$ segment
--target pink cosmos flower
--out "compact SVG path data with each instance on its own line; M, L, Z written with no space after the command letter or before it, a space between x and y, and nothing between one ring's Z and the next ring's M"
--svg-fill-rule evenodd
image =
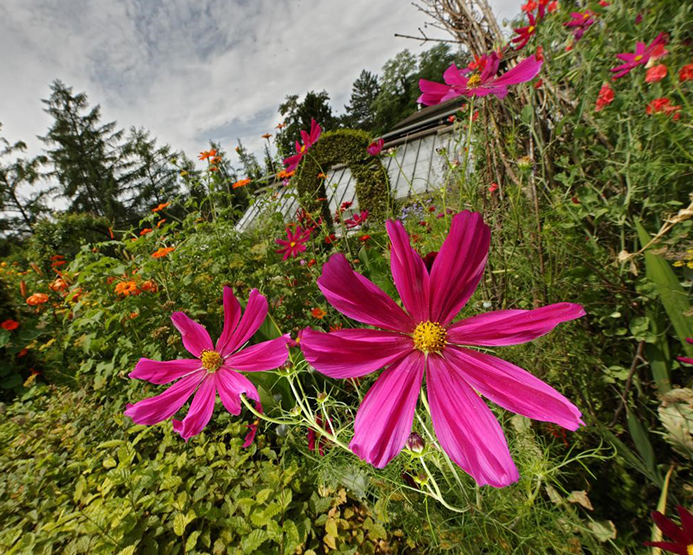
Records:
M360 212L360 214L354 214L351 218L344 220L345 225L350 229L364 224L367 219L369 214L369 210L365 210Z
M519 36L517 36L511 40L512 43L516 43L515 49L519 50L526 46L530 40L536 33L536 26L537 24L536 19L532 13L528 13L529 25L519 28L512 30Z
M367 148L367 152L372 156L376 156L380 154L384 146L384 139L381 138L376 141L372 142Z
M677 360L684 363L693 365L693 358L687 357L677 357ZM686 338L686 342L690 343L688 344L693 344L693 338Z
M450 232L436 256L426 256L431 270L411 246L406 231L400 222L388 221L386 227L392 244L391 265L393 280L402 300L403 309L375 284L352 270L342 253L334 254L324 267L318 286L332 306L347 316L378 329L347 329L326 333L305 329L300 344L307 361L319 371L332 378L357 378L385 367L362 402L355 420L355 431L350 447L356 455L377 467L383 467L400 452L409 437L422 381L425 373L433 425L440 444L453 461L471 475L480 485L505 486L517 480L519 476L508 449L502 429L480 394L507 409L530 418L551 422L572 430L583 424L580 411L556 390L524 370L508 362L464 346L490 347L525 343L547 333L560 323L586 314L579 304L559 303L532 310L502 310L453 321L472 295L482 277L490 245L490 231L478 213L462 212L453 217Z
M196 358L167 361L156 361L142 357L128 377L156 384L165 384L178 380L162 394L128 405L125 412L136 424L153 425L169 418L179 411L193 393L195 394L187 414L182 421L173 420L173 427L186 441L191 437L200 433L210 420L214 409L217 391L224 407L232 414L239 415L241 409L240 394L244 395L260 404L260 400L256 387L240 373L270 370L283 365L288 356L287 335L242 349L243 345L254 335L264 321L267 314L267 299L254 288L250 293L244 314L230 286L223 289L224 322L223 331L215 346L205 328L191 319L182 312L174 312L171 319L181 334L184 347Z
M294 171L298 166L305 153L320 137L322 129L318 123L312 118L310 134L303 130L300 131L303 144L296 141L295 146L296 150L296 154L284 159L285 171L288 172Z
M619 66L609 69L614 74L611 79L616 80L626 75L639 65L646 65L650 59L655 48L666 43L666 34L661 33L647 46L644 42L636 42L636 48L634 53L625 53L617 54L616 57L625 63Z
M583 36L587 29L595 23L595 14L589 10L584 11L586 12L571 12L571 21L564 23L564 26L573 29L573 35L575 39L575 42L579 41Z
M304 230L298 225L293 233L290 227L286 228L287 240L276 239L275 243L282 245L282 247L274 252L279 254L284 254L283 260L287 260L289 256L296 258L301 252L306 251L306 243L310 235L310 230Z
M491 94L500 99L504 98L508 92L508 86L522 83L532 80L540 71L542 62L533 55L525 59L500 76L496 76L501 58L498 53L494 52L489 55L485 55L477 59L466 68L461 70L453 63L443 74L445 84L420 79L419 84L422 93L417 102L426 105L434 105L462 95L467 96L485 96Z

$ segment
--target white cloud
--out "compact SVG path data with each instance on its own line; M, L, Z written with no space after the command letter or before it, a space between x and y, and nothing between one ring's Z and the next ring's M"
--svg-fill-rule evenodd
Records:
M56 77L88 96L92 105L101 104L104 121L117 120L119 127L144 126L163 143L168 143L192 156L205 147L208 139L218 140L230 151L239 136L252 150L261 148L260 134L271 131L280 118L276 111L286 94L302 94L310 90L328 90L334 110L340 111L348 98L352 82L363 68L378 73L385 61L404 48L421 51L419 42L394 38L396 32L415 35L426 19L411 3L394 0L178 0L4 0L0 6L0 84L0 120L3 124L3 135L12 141L25 140L34 154L43 146L34 136L44 134L51 123L39 99L49 97L49 85ZM506 17L518 9L516 0L496 0L495 4Z

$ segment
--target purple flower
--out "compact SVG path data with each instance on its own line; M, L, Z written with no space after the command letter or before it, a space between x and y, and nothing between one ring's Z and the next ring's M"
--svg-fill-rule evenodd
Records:
M367 325L379 328L347 329L326 333L305 329L300 344L307 361L320 372L332 378L357 378L385 367L364 399L356 415L354 436L349 446L356 455L377 467L382 468L401 451L410 435L417 401L425 373L433 425L440 444L453 461L471 475L480 485L505 486L518 479L518 472L510 455L502 429L480 394L507 409L530 418L551 422L572 430L583 424L580 411L556 390L526 371L504 360L466 347L491 347L524 343L546 334L560 323L580 317L586 313L579 304L559 303L532 310L502 310L453 321L476 289L483 275L490 244L490 231L479 214L463 212L453 217L451 229L438 254L424 261L411 246L406 231L400 222L389 221L386 225L391 242L391 270L395 286L402 300L403 309L375 284L352 270L343 254L334 254L324 266L318 285L330 304L345 315Z
M267 300L256 289L252 289L244 314L230 286L223 289L224 321L223 331L215 346L205 328L181 312L174 312L171 319L181 334L184 347L196 358L167 361L158 361L142 358L128 377L147 381L154 384L165 384L178 380L162 394L128 405L125 412L136 424L152 425L171 417L179 411L193 393L195 393L187 415L182 421L173 420L173 428L186 440L202 431L212 417L217 392L223 405L231 414L238 415L241 409L240 395L244 394L260 404L257 388L239 372L249 372L270 370L283 365L288 356L288 335L244 348L245 343L251 338L263 323L267 314Z
M595 23L595 14L589 10L584 11L586 12L571 12L571 21L564 23L564 26L573 29L573 34L576 42L582 38L587 29Z

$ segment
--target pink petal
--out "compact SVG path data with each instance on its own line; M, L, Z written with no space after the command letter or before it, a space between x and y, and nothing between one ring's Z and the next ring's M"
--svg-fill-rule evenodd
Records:
M448 329L448 341L458 344L480 346L500 346L520 344L531 341L553 330L558 324L584 316L585 312L581 305L569 303L558 303L532 310L501 310L478 315L452 324Z
M229 368L223 366L215 373L217 391L223 404L227 411L234 415L240 414L241 408L241 404L239 396L243 393L250 399L260 403L259 395L255 386L244 376L236 372Z
M225 348L232 336L236 328L241 317L242 312L240 304L236 298L231 287L224 287L223 292L224 321L223 330L216 344L216 351L220 353L226 353Z
M349 446L358 457L381 469L402 450L410 434L424 370L424 355L413 351L410 355L389 367L380 375L367 394L358 410L355 421L355 433Z
M433 264L430 280L430 289L432 293L430 318L444 326L456 316L474 292L483 274L490 244L490 229L484 224L480 214L464 211L453 217L450 231L441 248Z
M505 86L523 83L532 80L540 72L543 62L539 60L537 60L535 56L530 56L519 63L514 67L496 79L490 82L489 85L498 86Z
M494 356L462 348L450 347L444 351L449 366L453 366L463 379L483 395L503 408L532 419L554 423L571 430L575 430L583 423L579 409L552 387L521 368Z
M203 369L199 359L183 359L168 361L157 361L145 358L141 358L136 365L134 369L129 375L130 378L143 380L156 384L163 384L171 382L179 378L196 370Z
M353 271L343 254L337 253L332 255L328 262L324 265L321 277L317 280L318 286L331 305L347 316L363 323L395 331L407 333L413 331L415 325L411 319L388 295L373 283L361 275Z
M508 449L502 429L488 406L446 361L438 355L429 355L426 377L428 394L433 424L438 439L442 447L454 462L472 476L479 485L490 485L494 487L504 487L518 480L519 475Z
M277 368L285 363L289 353L287 343L290 339L290 335L286 334L278 338L260 343L246 348L231 355L225 360L224 365L238 371L260 371L271 370Z
M175 414L185 403L189 397L205 377L205 372L201 371L181 379L161 394L153 397L144 399L132 405L128 405L124 414L129 417L137 424L148 425L152 425L167 419Z
M450 86L430 81L423 79L419 79L419 86L422 93L416 102L426 105L435 105L440 103L443 97L452 91Z
M453 62L446 70L443 75L444 82L448 85L453 86L466 87L468 79L464 74L469 73L469 69L460 70Z
M360 377L391 364L413 350L413 342L410 337L395 333L369 329L353 329L324 333L306 328L301 335L300 346L306 360L316 369L327 376L339 379Z
M405 308L416 322L428 321L429 317L429 274L422 259L411 246L408 236L401 222L389 220L385 225L392 244L391 255L391 270L394 282Z
M190 353L199 358L200 354L203 350L213 350L214 348L208 332L203 326L189 318L184 312L174 312L171 317L172 322L181 334L184 346Z
M200 386L194 397L189 410L183 421L173 420L173 429L180 434L186 442L192 437L200 433L210 420L214 410L216 396L215 379L214 375L208 374Z
M268 311L268 304L266 299L257 289L253 289L250 293L246 307L242 317L238 325L223 350L219 351L222 356L232 353L240 347L255 334L264 321Z

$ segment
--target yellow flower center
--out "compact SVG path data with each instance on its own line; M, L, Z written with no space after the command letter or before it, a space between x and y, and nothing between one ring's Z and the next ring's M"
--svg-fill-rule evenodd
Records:
M218 352L210 350L203 350L200 355L200 359L204 368L209 372L214 372L220 368L223 362L223 358Z
M478 74L474 74L469 77L467 84L467 88L472 88L478 86L481 82L480 76Z
M296 242L291 241L293 242L290 243L290 247L294 247L296 246Z
M442 351L447 341L447 332L439 323L427 321L418 324L413 333L414 347L423 353L438 352Z
M644 57L641 55L636 55L634 59L637 63L638 62ZM693 554L689 554L692 555L693 555Z
M687 554L689 555L693 555L693 544L687 546Z
M535 30L535 26L530 26L528 29L528 34L532 34Z

